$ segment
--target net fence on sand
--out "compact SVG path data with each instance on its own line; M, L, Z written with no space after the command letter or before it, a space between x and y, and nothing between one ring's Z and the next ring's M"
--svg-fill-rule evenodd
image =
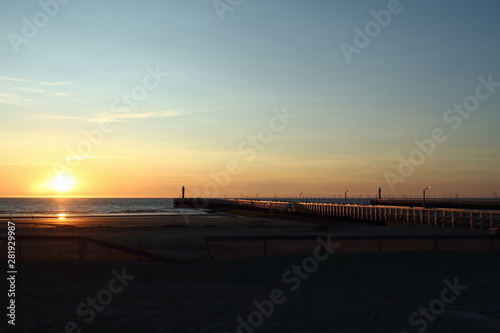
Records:
M85 261L89 262L106 261L149 260L177 263L178 260L158 255L142 250L141 245L136 248L119 245L85 236L17 236L15 242L15 260L21 262L68 262ZM9 252L9 243L7 237L0 240L0 258L7 261Z

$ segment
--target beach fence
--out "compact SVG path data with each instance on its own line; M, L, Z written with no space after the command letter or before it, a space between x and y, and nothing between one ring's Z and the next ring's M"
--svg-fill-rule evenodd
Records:
M408 223L429 225L493 230L500 228L500 210L470 210L446 208L405 207L399 206L364 205L346 205L326 203L292 202L280 201L225 199L198 199L179 199L173 202L177 207L219 209L225 210L230 209L243 209L256 210L265 212L290 214L294 215L336 219L366 222L376 224L401 224Z
M144 251L141 247L135 248L119 245L85 236L16 236L16 261L25 262L88 262L111 261L146 260L150 260L173 263L181 263L181 261ZM7 260L7 252L8 244L7 239L0 239L0 256L3 260Z
M468 235L461 235L457 236L332 236L329 242L334 245L333 254L362 253L375 253L429 251L500 251L500 237L489 235L474 236ZM317 252L326 251L321 244L328 243L326 236L251 236L249 237L207 237L205 240L211 261L232 260L246 258L283 256L296 254L311 255ZM322 238L323 242L318 242L318 238Z

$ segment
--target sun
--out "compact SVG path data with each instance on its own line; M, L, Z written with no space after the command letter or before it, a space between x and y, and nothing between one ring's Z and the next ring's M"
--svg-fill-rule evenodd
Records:
M49 185L53 189L58 192L62 193L67 192L73 189L76 183L76 181L72 177L65 174L60 174L55 177L52 180Z

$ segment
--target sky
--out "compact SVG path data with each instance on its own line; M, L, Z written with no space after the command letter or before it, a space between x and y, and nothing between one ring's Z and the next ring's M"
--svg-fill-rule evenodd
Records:
M179 197L183 185L187 196L217 197L330 196L375 196L380 186L385 196L420 196L424 187L431 186L428 195L438 197L491 197L500 192L500 130L500 43L499 1L471 1L392 0L388 1L272 0L165 0L121 1L68 0L14 1L0 0L0 197L70 196L75 197Z

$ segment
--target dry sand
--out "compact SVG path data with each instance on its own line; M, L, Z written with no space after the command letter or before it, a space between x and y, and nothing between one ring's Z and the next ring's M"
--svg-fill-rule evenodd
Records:
M292 256L277 258L258 258L224 262L211 262L203 260L187 265L166 264L150 262L74 263L66 264L44 263L19 263L16 289L17 315L15 328L6 326L6 318L0 325L1 332L64 332L65 325L72 321L84 332L238 332L238 318L259 320L253 300L266 303L274 289L281 291L282 304L276 305L270 317L262 316L262 323L258 327L240 328L241 332L414 332L424 324L411 326L409 316L434 300L441 298L445 279L467 286L455 300L446 306L446 311L428 320L425 332L495 332L495 325L500 322L500 257L497 252L479 253L447 252L417 253L388 253L332 255L304 278L298 274L287 273L294 265L301 266L307 256ZM121 220L126 227L113 227L110 219L94 218L71 220L47 220L42 222L75 225L79 227L33 227L17 218L18 234L59 235L85 235L126 245L142 243L146 249L156 253L183 258L207 256L203 240L205 236L249 235L288 235L323 234L350 235L484 233L484 231L408 225L404 226L384 227L338 222L318 232L318 224L250 217L239 217L223 214L191 217L188 225L182 216L155 217L151 222L141 218ZM76 310L80 303L99 294L104 297L113 277L112 270L122 273L135 277L101 309L89 323L84 322L90 315L79 315ZM465 312L472 312L469 319L463 319Z

